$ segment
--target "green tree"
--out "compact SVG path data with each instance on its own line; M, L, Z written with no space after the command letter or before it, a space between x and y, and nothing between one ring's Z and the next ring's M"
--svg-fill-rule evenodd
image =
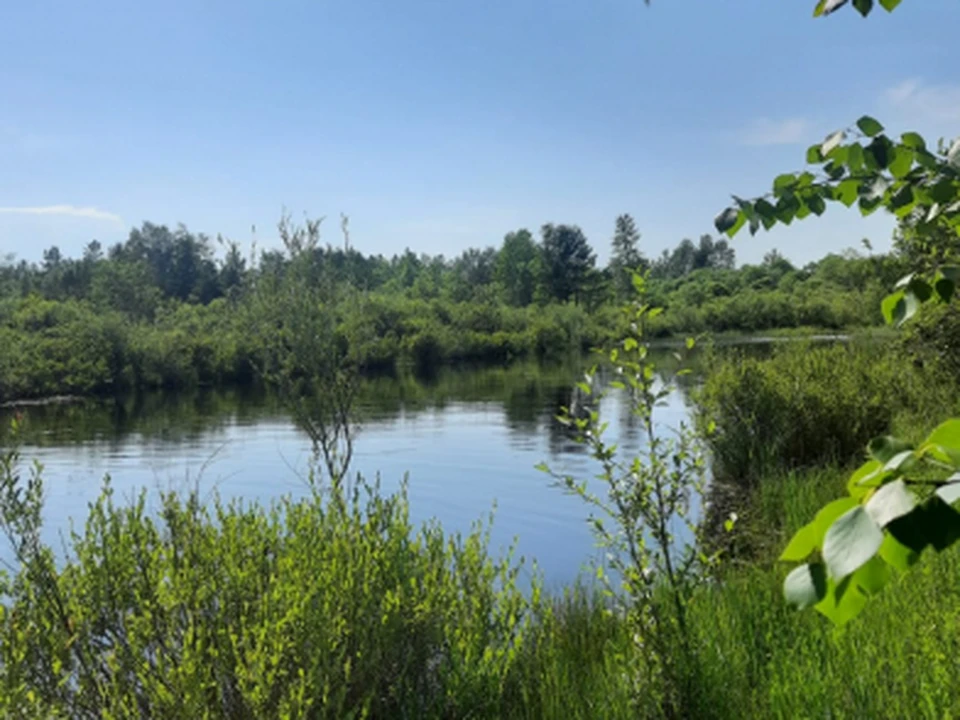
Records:
M506 302L516 306L525 306L530 304L534 298L538 273L540 272L540 253L532 234L526 229L520 229L505 236L497 258L494 276L501 288Z
M632 273L637 271L645 272L648 264L639 249L640 234L632 216L628 214L622 214L616 218L615 230L612 242L612 249L609 267L618 299L623 300L627 299L633 291L632 284Z
M596 258L583 232L578 226L545 224L541 229L544 284L551 297L563 302L573 299L575 302L579 302L591 271L594 267Z

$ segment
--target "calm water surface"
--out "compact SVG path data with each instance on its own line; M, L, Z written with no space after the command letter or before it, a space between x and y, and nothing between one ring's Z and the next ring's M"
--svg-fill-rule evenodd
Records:
M362 422L357 437L352 470L371 478L379 474L384 489L393 490L408 476L412 519L418 522L437 517L447 531L464 530L496 506L491 542L494 551L506 548L516 536L518 554L537 561L550 587L571 582L596 554L582 503L551 486L549 477L534 467L544 460L556 470L588 478L598 469L554 419L561 406L568 404L578 371L570 368L541 369L530 365L505 369L446 371L430 382L406 378L381 378L364 382L360 406ZM24 460L38 459L45 467L47 540L59 546L59 533L81 524L108 473L117 498L130 498L140 489L187 489L198 485L201 491L267 503L282 495L304 495L310 450L307 439L273 398L262 392L210 391L177 395L153 395L116 402L28 408ZM638 437L622 397L613 392L601 402L601 416L610 423L609 438L635 448ZM658 423L674 427L689 416L684 393L677 390L657 413ZM156 507L156 492L151 492L152 507Z

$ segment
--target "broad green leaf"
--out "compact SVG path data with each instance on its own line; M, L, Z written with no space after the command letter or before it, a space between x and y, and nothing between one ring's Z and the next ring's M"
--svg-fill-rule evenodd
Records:
M903 572L916 563L920 555L918 551L912 549L898 540L892 533L886 532L878 554L886 563L895 569Z
M819 563L800 565L790 572L785 579L783 588L786 601L790 604L802 609L815 605L823 599L827 591L827 580L823 565Z
M843 130L838 130L827 136L820 147L820 151L823 156L827 155L835 148L840 145L846 137L846 132Z
M927 438L926 443L939 445L945 448L960 451L960 419L953 418L943 423L933 430Z
M791 193L786 193L778 199L775 208L776 216L783 224L790 225L801 206L796 196Z
M921 302L926 302L932 295L933 291L930 285L924 280L918 277L913 277L907 285L907 292L913 293Z
M807 198L806 203L807 207L815 214L819 216L823 214L826 208L823 198L818 194Z
M877 120L864 114L856 123L858 128L866 135L870 137L873 137L880 134L884 128Z
M898 217L904 217L912 211L915 205L915 199L912 187L908 184L904 184L901 188L894 193L890 200L890 207Z
M779 193L793 188L798 185L798 177L791 173L785 173L776 177L773 184L774 193L779 197Z
M883 538L881 530L863 507L858 506L849 510L834 521L824 537L822 555L830 576L836 581L840 581L854 572L873 557L878 551Z
M879 0L882 7L889 12L891 12L900 4L901 0Z
M872 439L868 445L868 453L876 460L885 464L898 454L908 450L912 450L912 445L895 437L887 435Z
M889 164L889 168L891 173L894 177L899 179L905 177L910 171L913 165L914 155L910 149L905 147L892 147L891 152L892 158Z
M874 138L872 142L865 148L865 160L867 165L882 170L887 169L890 163L893 158L892 153L893 146L889 139L882 135Z
M858 172L864 167L864 155L862 146L858 143L852 143L848 148L847 163L852 172Z
M859 506L858 501L851 497L836 499L824 506L817 514L814 519L812 524L816 527L817 533L816 542L817 548L822 546L825 535L836 519L852 508Z
M905 294L902 289L885 297L881 305L882 313L887 324L899 324L902 320L906 311Z
M866 512L878 527L884 528L892 521L913 511L917 504L916 496L907 487L903 480L898 479L879 488L871 497L865 506Z
M851 207L856 201L859 195L859 189L860 185L859 181L849 178L840 182L836 187L834 191L834 198L840 201L847 207Z
M960 283L960 265L944 265L939 268L939 273L956 284Z
M885 473L895 473L902 472L909 469L916 461L915 453L911 450L904 450L897 453L884 464L883 469Z
M629 337L623 341L624 350L628 352L637 348L638 346L638 342L635 338Z
M742 213L739 209L732 207L728 207L715 218L715 225L719 233L728 233L731 237L737 232L733 229L745 219Z
M923 529L930 544L939 552L953 545L960 537L960 514L956 510L937 495L933 495L924 503L923 522Z
M822 163L824 159L821 150L821 145L814 145L807 148L806 158L807 164L818 164Z
M837 626L842 626L855 617L865 606L867 599L865 594L855 585L848 579L838 584L831 580L828 580L827 590L824 598L814 608L829 619Z
M944 302L949 302L953 297L956 291L956 286L953 280L941 277L935 283L934 288L939 298Z
M880 556L875 556L852 575L852 582L861 588L865 594L870 595L876 594L886 585L890 578L890 569L884 560Z
M953 506L960 498L960 473L951 476L946 484L940 486L936 491L936 495L947 504Z
M797 562L805 560L809 555L817 549L821 536L818 532L816 524L811 522L798 530L788 544L778 559L784 561Z
M847 484L848 493L853 497L859 498L867 494L872 488L880 485L885 475L883 471L883 464L876 460L870 460L852 474Z
M915 132L907 132L902 134L901 140L904 145L914 150L926 151L926 145L925 141L921 135Z

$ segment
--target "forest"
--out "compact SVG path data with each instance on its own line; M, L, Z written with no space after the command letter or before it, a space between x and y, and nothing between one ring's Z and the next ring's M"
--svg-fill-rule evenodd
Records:
M389 258L364 255L351 246L345 223L337 247L323 241L319 220L295 225L285 216L280 223L281 249L245 251L235 242L147 223L131 231L126 241L105 249L92 240L80 258L65 258L55 246L44 251L42 263L7 260L0 269L0 399L96 394L142 389L253 382L250 326L257 322L251 296L285 275L294 253L308 258L310 278L333 281L339 290L326 302L356 363L367 372L393 371L400 364L423 373L451 363L504 363L523 358L555 360L594 348L621 332L619 306L632 295L631 271L647 273L650 300L665 311L648 326L649 335L664 338L705 332L739 334L784 330L847 331L881 324L880 299L911 263L910 249L900 242L890 255L848 250L798 268L774 250L758 265L735 266L735 251L728 241L705 235L696 243L687 239L650 261L641 250L641 236L631 215L618 216L611 233L609 264L599 268L594 249L577 226L544 224L538 241L527 229L507 233L499 248L469 249L452 259L419 255L408 249Z

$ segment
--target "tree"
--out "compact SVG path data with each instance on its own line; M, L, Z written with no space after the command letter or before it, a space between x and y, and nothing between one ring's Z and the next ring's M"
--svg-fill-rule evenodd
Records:
M636 227L634 219L628 214L621 214L616 220L614 236L612 242L612 251L609 267L618 299L626 299L633 292L632 283L632 274L637 271L644 272L648 264L639 249L640 234Z
M539 261L539 248L528 229L520 229L505 236L497 258L494 278L501 288L506 302L516 306L527 306L533 301L536 286L537 276L540 270Z
M579 301L589 273L595 267L595 256L584 234L578 226L546 224L541 228L544 284L551 297L563 302L570 300Z

